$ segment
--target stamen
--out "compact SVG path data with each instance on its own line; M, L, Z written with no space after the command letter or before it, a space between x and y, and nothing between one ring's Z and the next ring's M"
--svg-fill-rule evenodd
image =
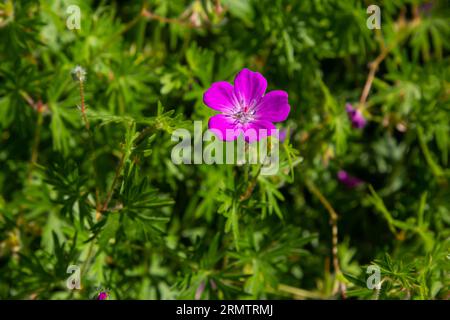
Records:
M235 123L244 124L246 124L254 120L254 118L256 111L256 107L258 102L255 98L248 104L247 105L243 99L241 99L239 104L234 106L230 116L235 120Z

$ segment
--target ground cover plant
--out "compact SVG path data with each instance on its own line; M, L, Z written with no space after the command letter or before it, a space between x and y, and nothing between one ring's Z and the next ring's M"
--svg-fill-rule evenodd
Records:
M449 9L447 1L236 0L40 1L0 0L0 299L449 299L450 232L449 155ZM246 152L253 141L266 141L269 149L279 146L278 171L265 175L262 163L211 164L193 159L190 164L173 162L173 150L179 142L173 134L184 129L205 149L210 142L197 141L208 127L224 133L224 129L267 128L269 133L243 140ZM201 121L200 136L196 135L194 121ZM278 128L278 138L271 133Z

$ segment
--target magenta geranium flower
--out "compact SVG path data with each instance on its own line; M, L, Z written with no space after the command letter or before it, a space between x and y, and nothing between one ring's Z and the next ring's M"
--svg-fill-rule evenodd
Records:
M267 81L260 73L252 71L248 69L243 69L236 76L234 80L234 86L227 82L223 81L213 83L209 89L204 93L203 101L209 107L222 113L209 118L208 128L214 131L219 138L226 141L235 140L240 134L244 135L246 141L251 142L255 141L275 133L276 128L273 122L280 122L286 120L290 111L290 106L288 102L288 95L285 91L279 90L271 91L265 94L267 87Z
M362 113L359 109L355 109L350 103L346 103L346 111L353 128L361 129L365 127L366 123L366 119L364 117Z
M106 300L108 297L108 293L103 291L99 293L97 297L97 300Z

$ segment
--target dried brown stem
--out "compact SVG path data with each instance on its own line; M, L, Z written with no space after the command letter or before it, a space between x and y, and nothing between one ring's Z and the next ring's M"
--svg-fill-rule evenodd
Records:
M369 64L369 73L364 86L359 102L361 107L365 105L366 102L377 71L381 62L385 59L390 50L388 47L383 47L381 53L379 54L375 60L370 63Z
M169 18L160 16L155 14L151 12L146 9L145 8L142 12L142 16L143 16L148 19L158 21L162 23L177 24L190 28L194 28L194 26L190 23L183 21L178 18Z
M321 203L329 213L332 235L332 254L333 266L337 277L342 274L340 267L338 252L338 227L337 223L338 219L338 215L337 213L329 202L311 180L306 180L306 185L309 191L316 196ZM346 288L344 283L338 280L339 288L341 295L345 300L346 297Z
M362 109L364 107L371 89L377 71L380 65L391 51L403 40L409 35L420 22L420 16L416 17L412 20L406 23L405 24L404 12L402 12L396 23L396 25L400 31L399 32L398 37L395 38L389 46L386 46L383 39L382 34L380 30L376 30L376 39L380 45L380 52L378 56L373 61L369 63L369 71L360 99L359 104ZM401 32L401 30L407 30L403 35Z

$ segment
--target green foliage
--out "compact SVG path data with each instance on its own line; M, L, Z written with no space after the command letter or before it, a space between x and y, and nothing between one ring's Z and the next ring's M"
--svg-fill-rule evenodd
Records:
M381 30L371 30L366 27L368 1L211 0L67 1L0 1L0 264L0 298L27 299L91 299L98 285L109 289L112 299L282 299L324 299L348 297L362 299L448 299L450 215L449 171L449 9L446 1L381 1ZM214 81L232 81L236 73L244 67L261 72L267 79L269 88L288 91L291 112L287 121L276 125L288 133L280 145L279 171L273 176L261 176L261 165L176 165L171 161L172 133L181 127L194 134L192 121L201 120L204 128L213 111L203 105L203 94ZM360 108L369 125L362 130L352 128L344 108L347 101ZM70 291L66 286L68 265L80 266L82 289ZM68 5L78 4L81 11L81 29L69 30L66 25ZM335 175L342 168L365 182L352 190L340 184ZM378 266L381 276L381 289L367 289L367 266ZM71 78L71 71L77 64L87 70L87 79L81 84ZM366 100L362 94L367 82L370 89Z

